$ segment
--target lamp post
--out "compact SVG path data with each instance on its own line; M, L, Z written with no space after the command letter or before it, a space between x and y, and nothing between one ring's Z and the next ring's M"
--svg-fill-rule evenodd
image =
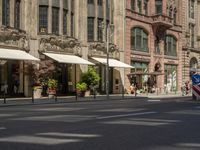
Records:
M107 55L106 60L107 58L106 65L106 92L107 100L109 100L110 85L109 78L109 49L110 37L114 36L113 35L113 33L112 34L111 31L113 32L114 29L114 25L112 24L108 24L106 28L107 35L105 36L107 36L106 40L107 38L106 43L106 57Z

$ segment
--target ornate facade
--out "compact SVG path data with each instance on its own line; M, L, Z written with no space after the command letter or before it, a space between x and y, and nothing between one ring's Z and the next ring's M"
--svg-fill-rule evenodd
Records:
M131 83L136 84L141 91L145 91L161 93L175 92L180 91L182 83L182 43L181 39L182 33L182 28L181 24L182 20L181 16L182 12L182 1L180 0L127 0L126 3L126 50L125 54L126 62L131 64L135 67L130 75L126 80L126 85ZM151 87L151 90L146 88ZM128 74L128 70L126 73Z
M90 61L93 61L97 64L96 68L101 76L101 81L99 89L100 92L105 92L105 66L94 61L92 57L106 57L106 42L109 40L109 57L117 59L124 62L124 20L125 12L124 8L125 3L124 0L78 0L35 0L31 1L27 0L0 0L0 7L3 9L0 12L0 24L1 28L0 35L0 46L2 47L17 48L28 52L36 57L43 61L51 59L44 55L44 52L61 54L76 55ZM56 73L54 76L59 82L59 89L61 94L62 94L74 91L75 85L75 79L78 81L82 72L86 71L87 66L81 64L77 69L74 64L60 64L55 61L56 69ZM31 75L28 71L28 63L21 61L14 61L13 64L19 63L22 71L17 75L20 80L20 92L27 96L31 95ZM116 69L112 68L110 72L110 91L113 93L120 93L121 91L120 87L124 84L124 69ZM11 79L12 77L7 78L6 76L11 73L12 67L8 70L4 68L5 71L1 72L2 76L1 77L2 81ZM108 33L106 29L112 26L115 28ZM75 77L75 68L78 75ZM14 83L9 83L9 87ZM109 39L106 38L107 34L108 34ZM37 62L31 62L34 64Z
M199 13L200 5L200 1L198 0L183 0L182 3L183 3L182 7L183 13L182 12L183 28L183 49L182 56L183 72L182 70L183 78L183 82L190 81L191 77L191 74L194 72L200 73L200 52L199 47L200 47L199 43L200 43L199 39L200 35L200 17Z

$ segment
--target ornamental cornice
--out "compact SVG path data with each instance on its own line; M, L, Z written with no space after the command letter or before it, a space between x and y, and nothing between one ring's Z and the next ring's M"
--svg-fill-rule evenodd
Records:
M64 36L45 35L42 35L39 40L40 42L39 51L42 52L50 51L59 52L65 52L70 54L74 54L81 55L81 44L79 40L72 37Z
M1 26L0 31L0 45L3 46L16 47L20 49L22 49L26 51L29 51L29 43L28 36L25 31L5 26Z
M95 41L94 42L90 42L89 45L89 56L106 56L107 54L107 43L103 42ZM112 43L109 43L109 56L114 58L119 59L119 50L118 46Z

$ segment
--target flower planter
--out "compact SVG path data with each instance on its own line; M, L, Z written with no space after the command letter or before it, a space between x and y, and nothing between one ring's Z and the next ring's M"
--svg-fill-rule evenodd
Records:
M81 91L77 90L77 96L80 97L85 97L85 92L87 91Z
M48 97L50 98L54 98L56 94L56 89L48 89Z
M34 99L38 99L42 97L42 93L41 95L42 91L42 86L34 86L33 89L33 97Z

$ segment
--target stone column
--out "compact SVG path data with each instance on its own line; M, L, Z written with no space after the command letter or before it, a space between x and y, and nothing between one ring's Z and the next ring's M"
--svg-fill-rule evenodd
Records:
M59 15L59 35L63 35L63 0L60 0L60 4Z
M0 11L0 27L2 24L2 11ZM2 6L2 0L0 0L0 6ZM1 8L1 10L2 10L2 9Z
M94 25L94 41L97 41L97 37L98 33L97 28L98 30L98 23L96 22L98 22L97 18L98 14L98 10L97 1L94 1L95 11Z
M68 21L67 22L67 35L69 35L70 37L71 33L71 0L68 0L68 12L67 17Z
M14 0L10 0L10 26L13 27L14 27L15 13L15 1Z
M48 33L52 33L52 0L49 0L49 4L48 13Z

